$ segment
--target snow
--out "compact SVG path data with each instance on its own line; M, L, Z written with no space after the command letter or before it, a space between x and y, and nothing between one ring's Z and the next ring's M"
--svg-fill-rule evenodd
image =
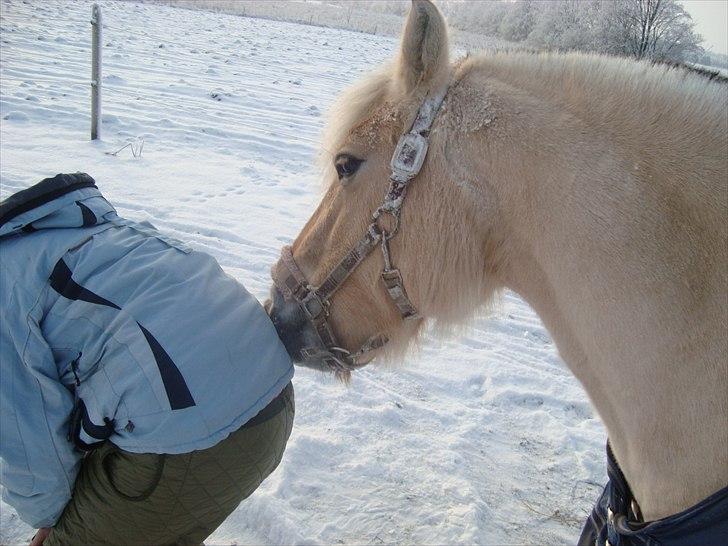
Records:
M0 70L0 198L59 172L88 171L124 217L151 221L160 229L213 256L260 300L267 298L270 268L283 245L292 242L320 198L320 185L314 165L323 112L346 84L394 54L395 39L339 30L127 2L102 1L104 51L102 141L90 142L90 3L67 0L53 2L2 0L2 66ZM279 469L205 543L210 544L308 544L395 543L572 544L603 483L605 433L582 389L559 358L551 339L532 310L515 295L508 292L495 316L478 318L469 333L446 341L430 340L396 370L372 366L356 373L349 388L320 373L298 368L295 379L297 411L293 434ZM0 544L24 544L33 533L7 504L0 505ZM109 156L130 142L137 151L143 139L142 157L134 157L131 146Z

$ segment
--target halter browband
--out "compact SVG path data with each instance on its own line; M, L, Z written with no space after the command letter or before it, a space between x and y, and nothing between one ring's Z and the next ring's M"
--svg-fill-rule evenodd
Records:
M321 343L321 347L307 347L301 350L303 361L322 361L334 371L346 371L363 366L359 358L385 345L389 339L381 333L372 337L355 353L350 352L340 346L328 321L331 298L349 276L377 247L381 248L384 260L384 267L381 276L386 290L404 320L415 320L421 317L407 295L400 271L392 265L389 250L389 241L397 235L408 183L419 174L427 154L429 132L447 93L448 85L444 86L435 93L428 95L420 107L409 131L400 138L391 161L390 186L382 204L372 215L372 221L365 234L335 267L318 287L312 287L294 260L290 246L283 247L280 260L272 268L272 277L275 285L287 301L293 300L297 302L316 332ZM379 219L387 213L395 220L390 232L380 225Z

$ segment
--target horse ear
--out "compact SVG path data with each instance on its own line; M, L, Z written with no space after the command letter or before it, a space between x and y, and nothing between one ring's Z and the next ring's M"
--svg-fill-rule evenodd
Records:
M405 92L409 93L421 86L428 86L436 85L448 74L449 58L449 51L446 20L436 6L429 0L413 0L404 28L397 68L399 80Z

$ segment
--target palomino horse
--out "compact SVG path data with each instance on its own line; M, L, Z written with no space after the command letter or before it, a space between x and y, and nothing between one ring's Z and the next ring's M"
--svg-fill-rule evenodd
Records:
M345 92L332 113L325 139L325 175L328 187L321 204L274 269L271 316L293 359L310 367L333 370L343 376L377 356L400 357L426 322L444 326L468 319L500 289L509 288L521 295L541 317L565 362L584 387L606 427L614 455L645 521L657 520L689 508L728 485L728 261L728 130L726 126L727 87L682 69L622 59L576 54L495 53L469 57L453 65L449 62L446 22L429 0L416 0L407 19L398 58Z

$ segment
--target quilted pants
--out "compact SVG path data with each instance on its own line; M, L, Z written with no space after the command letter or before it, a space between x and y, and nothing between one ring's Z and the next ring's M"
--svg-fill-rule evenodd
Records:
M254 492L262 482L279 464L292 429L294 414L293 386L289 384L277 399L245 425L211 448L179 455L139 454L125 452L108 442L85 458L75 485L73 496L44 545L51 546L117 545L124 546L200 545L240 503Z

